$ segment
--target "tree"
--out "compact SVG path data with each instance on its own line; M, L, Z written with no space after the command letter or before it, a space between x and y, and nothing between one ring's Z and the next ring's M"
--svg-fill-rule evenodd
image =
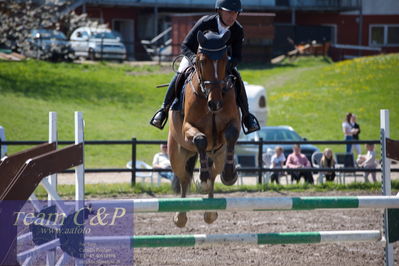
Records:
M72 1L59 1L55 0L47 1L43 4L37 4L30 0L24 1L0 0L0 46L5 46L17 52L30 56L34 54L41 59L52 59L52 57L60 48L53 44L49 47L44 47L41 41L39 42L40 35L36 36L32 36L32 30L37 29L41 29L58 30L62 32L68 37L74 29L83 26L98 26L98 22L90 20L86 14L76 14L73 10L80 2ZM65 56L71 57L70 53Z

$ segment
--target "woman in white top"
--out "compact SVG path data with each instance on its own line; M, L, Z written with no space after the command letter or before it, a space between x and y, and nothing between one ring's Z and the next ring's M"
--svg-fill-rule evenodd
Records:
M170 169L171 167L170 161L169 158L167 151L167 145L165 144L161 144L160 147L160 152L154 155L153 162L152 164L154 169ZM171 180L173 179L173 172L159 172L159 174L160 176L168 179Z
M375 169L377 167L376 156L374 149L374 144L366 144L367 154L365 155L360 155L357 160L359 167L367 168L371 169ZM373 182L377 182L376 177L376 172L371 172ZM365 172L365 182L369 182L368 177L368 175L371 173L369 172Z
M342 128L345 138L345 140L353 140L353 135L357 133L357 129L355 129L352 127L351 120L352 115L351 113L347 113L345 121L342 124ZM352 144L346 144L346 152L348 153L352 152Z
M283 148L281 146L277 146L275 149L275 153L271 158L271 168L283 168L284 163L286 159L286 158L283 152ZM273 173L271 176L271 182L275 181L278 185L279 183L279 177L281 174L281 172L273 172Z

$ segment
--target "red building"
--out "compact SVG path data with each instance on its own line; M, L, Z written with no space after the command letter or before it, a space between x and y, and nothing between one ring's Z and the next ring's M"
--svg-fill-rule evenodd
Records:
M256 1L245 0L243 6L246 12L251 13L266 12L275 14L273 18L273 25L266 26L270 21L265 22L264 17L253 15L252 25L244 25L248 30L247 36L251 36L252 27L256 25L263 27L251 37L252 41L248 39L247 44L252 42L258 48L250 49L251 53L257 50L263 53L271 53L273 57L292 49L292 43L288 42L288 37L297 44L301 42L310 42L314 40L318 42L331 42L331 55L336 59L379 53L399 52L399 0L386 0L382 1L368 0L271 0ZM167 1L141 0L142 1L86 0L83 5L78 8L78 12L87 12L89 16L109 25L109 27L120 32L123 37L131 59L141 60L150 58L142 43L142 40L162 41L159 48L172 43L176 48L181 40L181 35L187 31L195 21L186 14L196 12L213 13L213 5L208 2L195 0ZM239 18L240 23L245 24L246 17L243 13ZM154 40L155 36L165 31L164 35ZM176 36L176 29L171 30L172 26L180 27ZM184 25L179 22L186 19L190 20ZM269 42L273 42L272 47Z
M331 54L335 59L343 59L358 56L382 53L386 53L399 52L399 1L395 0L378 1L368 0L362 0L359 11L339 12L321 12L301 10L296 11L294 16L292 12L276 12L275 25L281 25L294 24L298 26L315 26L323 27L329 29L329 36L324 36L332 43Z
M274 37L274 29L273 22L275 14L271 13L241 13L239 19L240 23L244 26L244 35L245 37L243 45L243 61L250 62L269 62L272 54L272 45ZM197 20L203 16L203 14L171 14L172 32L171 38L172 40L172 55L177 56L180 52L180 44Z

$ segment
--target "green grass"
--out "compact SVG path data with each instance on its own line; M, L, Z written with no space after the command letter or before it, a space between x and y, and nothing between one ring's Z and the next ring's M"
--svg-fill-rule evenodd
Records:
M85 140L128 140L134 137L141 140L166 139L168 130L160 131L148 125L149 120L162 101L166 88L155 88L156 85L169 82L172 75L169 67L153 65L132 66L107 63L87 64L48 63L32 60L20 62L10 62L0 61L0 125L6 128L7 140L46 140L48 136L48 111L56 111L58 116L59 140L73 140L73 111L83 111L85 122ZM379 139L379 109L389 109L391 113L391 138L399 138L399 108L399 74L399 54L372 57L368 57L334 63L322 58L306 57L293 61L287 61L277 66L243 65L240 70L244 79L252 84L259 84L266 87L268 100L268 125L291 125L300 134L310 140L342 140L341 123L346 112L350 111L358 114L358 121L362 128L361 139ZM131 147L127 145L103 146L85 146L86 167L123 167L130 158ZM138 159L151 163L153 154L159 150L158 146L138 146ZM27 147L10 146L9 154ZM344 146L333 146L334 151L342 151Z
M281 192L306 192L343 191L357 191L359 190L373 192L381 192L381 182L376 183L351 183L346 185L334 183L327 183L315 185L302 184L280 185L271 184L255 185L226 186L219 184L215 184L215 193L248 192L270 191ZM110 197L108 198L119 197L131 197L136 194L140 194L145 193L151 195L174 194L171 188L170 184L164 183L159 186L141 183L137 183L133 188L129 183L120 183L116 184L85 184L85 193L86 197L95 198ZM70 199L74 198L75 192L75 185L60 185L57 187L60 197ZM47 193L41 185L36 189L35 194L38 198L43 199L47 197ZM391 181L393 193L397 193L399 190L399 180L395 180ZM193 184L191 187L191 192L200 193Z
M269 120L268 125L290 125L302 136L312 140L343 140L341 125L347 112L357 113L358 121L361 127L361 139L369 139L378 140L380 132L380 109L390 109L391 137L399 139L399 124L394 121L399 121L399 89L398 85L399 54L372 57L367 57L333 63L320 58L303 58L292 63L286 62L282 66L267 70L245 70L241 73L249 83L260 83L267 88ZM344 151L344 145L333 146L333 151ZM319 145L319 148L324 149L326 145Z
M156 89L155 85L168 82L172 74L157 66L147 66L137 67L106 64L87 65L73 64L56 64L31 60L24 62L0 62L0 123L6 130L7 140L46 140L48 136L48 111L54 111L58 113L59 140L74 140L74 134L73 111L82 111L85 119L85 140L128 140L134 137L141 139L166 139L167 131L160 131L147 125L154 111L160 104L164 88ZM126 162L130 159L131 147L124 145L114 146L86 146L86 166L91 167L125 167ZM140 159L144 159L149 162L151 157L160 148L140 146L138 150ZM14 146L9 149L10 154L25 147L18 147Z

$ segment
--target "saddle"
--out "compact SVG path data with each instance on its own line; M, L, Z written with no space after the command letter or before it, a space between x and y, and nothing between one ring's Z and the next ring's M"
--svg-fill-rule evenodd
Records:
M188 67L182 72L178 75L175 86L175 93L176 97L171 106L172 111L178 111L183 112L185 88L189 80L189 78L194 71L194 66L189 66L191 67Z

